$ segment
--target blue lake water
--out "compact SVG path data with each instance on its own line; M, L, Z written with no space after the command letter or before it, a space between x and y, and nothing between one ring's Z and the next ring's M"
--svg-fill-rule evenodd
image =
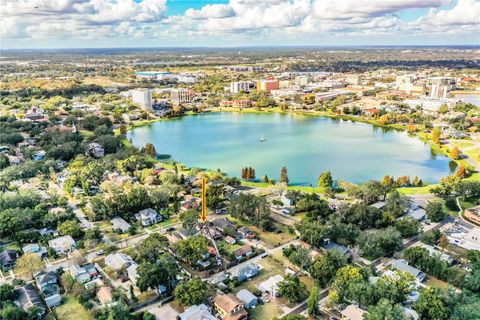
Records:
M192 167L219 169L231 176L240 176L241 168L247 166L255 168L258 180L266 174L271 178L278 180L282 166L287 167L291 184L302 185L316 184L319 174L330 169L334 178L359 183L372 179L380 179L386 174L396 177L406 175L411 177L418 176L425 182L438 182L441 178L451 174L454 169L448 157L435 154L428 145L416 138L409 136L407 132L377 127L363 123L310 116L272 113L268 114L223 112L219 113L209 113L193 116L186 116L180 119L161 121L129 131L128 136L136 146L143 147L147 143L153 143L158 153L171 155L172 159ZM262 133L266 142L259 142Z

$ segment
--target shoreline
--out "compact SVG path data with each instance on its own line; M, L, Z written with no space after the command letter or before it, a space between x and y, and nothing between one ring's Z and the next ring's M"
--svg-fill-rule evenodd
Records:
M340 120L364 123L379 127L402 131L406 131L426 144L436 152L440 154L444 155L454 161L458 166L466 164L461 163L457 160L451 159L445 147L434 145L425 135L421 136L419 132L408 132L407 126L396 124L383 124L379 123L373 119L366 119L352 115L336 114L323 111L283 111L278 108L267 110L256 110L252 108L243 109L241 108L224 108L216 107L197 113L189 112L181 116L170 118L159 118L148 120L139 121L127 127L127 132L135 128L146 126L159 121L165 121L184 118L182 116L188 116L199 115L207 113L230 112L268 114L295 114L304 116L323 117ZM396 189L403 194L415 194L411 191L419 191L419 193L428 193L430 188L441 183L439 182L425 185L421 187L400 187ZM267 188L275 185L259 181L246 181L239 179L243 186L262 188ZM286 189L295 190L312 191L318 193L322 193L323 189L316 186L309 186L289 185ZM123 144L132 146L126 137L122 139ZM204 172L217 172L211 169L203 169ZM189 169L190 167L180 162L175 162ZM160 163L169 164L159 159L156 159ZM118 129L115 130L116 134L119 134ZM476 175L473 172L472 176ZM347 181L345 182L352 183Z

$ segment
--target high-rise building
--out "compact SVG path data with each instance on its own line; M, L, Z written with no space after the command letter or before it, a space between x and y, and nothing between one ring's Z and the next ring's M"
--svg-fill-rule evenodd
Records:
M231 82L230 85L230 92L233 93L239 93L240 91L249 92L250 92L251 89L255 87L255 83L248 81L243 81L241 82Z
M258 92L262 91L266 91L268 92L271 90L275 90L279 88L279 81L276 79L268 79L266 80L258 80L257 83L257 90Z
M179 88L177 89L173 89L171 92L171 98L172 102L177 104L182 103L188 103L192 102L194 97L195 97L195 92L194 94L193 90L183 88Z
M132 101L140 105L140 107L146 110L151 110L153 105L152 100L152 94L151 90L147 89L134 89L136 90L131 90Z

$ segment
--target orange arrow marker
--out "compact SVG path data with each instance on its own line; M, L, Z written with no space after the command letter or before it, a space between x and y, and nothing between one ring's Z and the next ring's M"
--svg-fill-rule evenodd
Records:
M207 218L206 209L206 180L203 176L202 181L202 206L201 219L203 223L205 223Z

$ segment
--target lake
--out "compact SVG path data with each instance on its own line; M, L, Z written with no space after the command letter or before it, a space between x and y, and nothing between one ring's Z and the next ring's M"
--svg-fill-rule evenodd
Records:
M316 184L319 174L330 169L334 178L359 183L372 179L380 179L386 174L396 177L406 175L411 177L418 176L425 182L438 182L441 178L451 174L454 166L448 157L434 153L428 145L416 138L410 136L407 132L383 128L363 123L311 116L274 113L270 114L250 113L222 112L188 116L178 119L154 122L150 125L136 128L127 133L135 146L142 147L147 143L153 143L158 153L171 155L172 159L192 167L219 169L231 176L240 176L242 167L249 166L255 168L257 179L261 179L266 173L271 178L278 180L282 166L286 166L291 184L298 185ZM262 134L267 141L260 142Z
M466 102L469 103L473 104L477 106L480 106L480 94L465 94L459 93L461 94L456 94L455 93L454 98L458 98L461 99Z

